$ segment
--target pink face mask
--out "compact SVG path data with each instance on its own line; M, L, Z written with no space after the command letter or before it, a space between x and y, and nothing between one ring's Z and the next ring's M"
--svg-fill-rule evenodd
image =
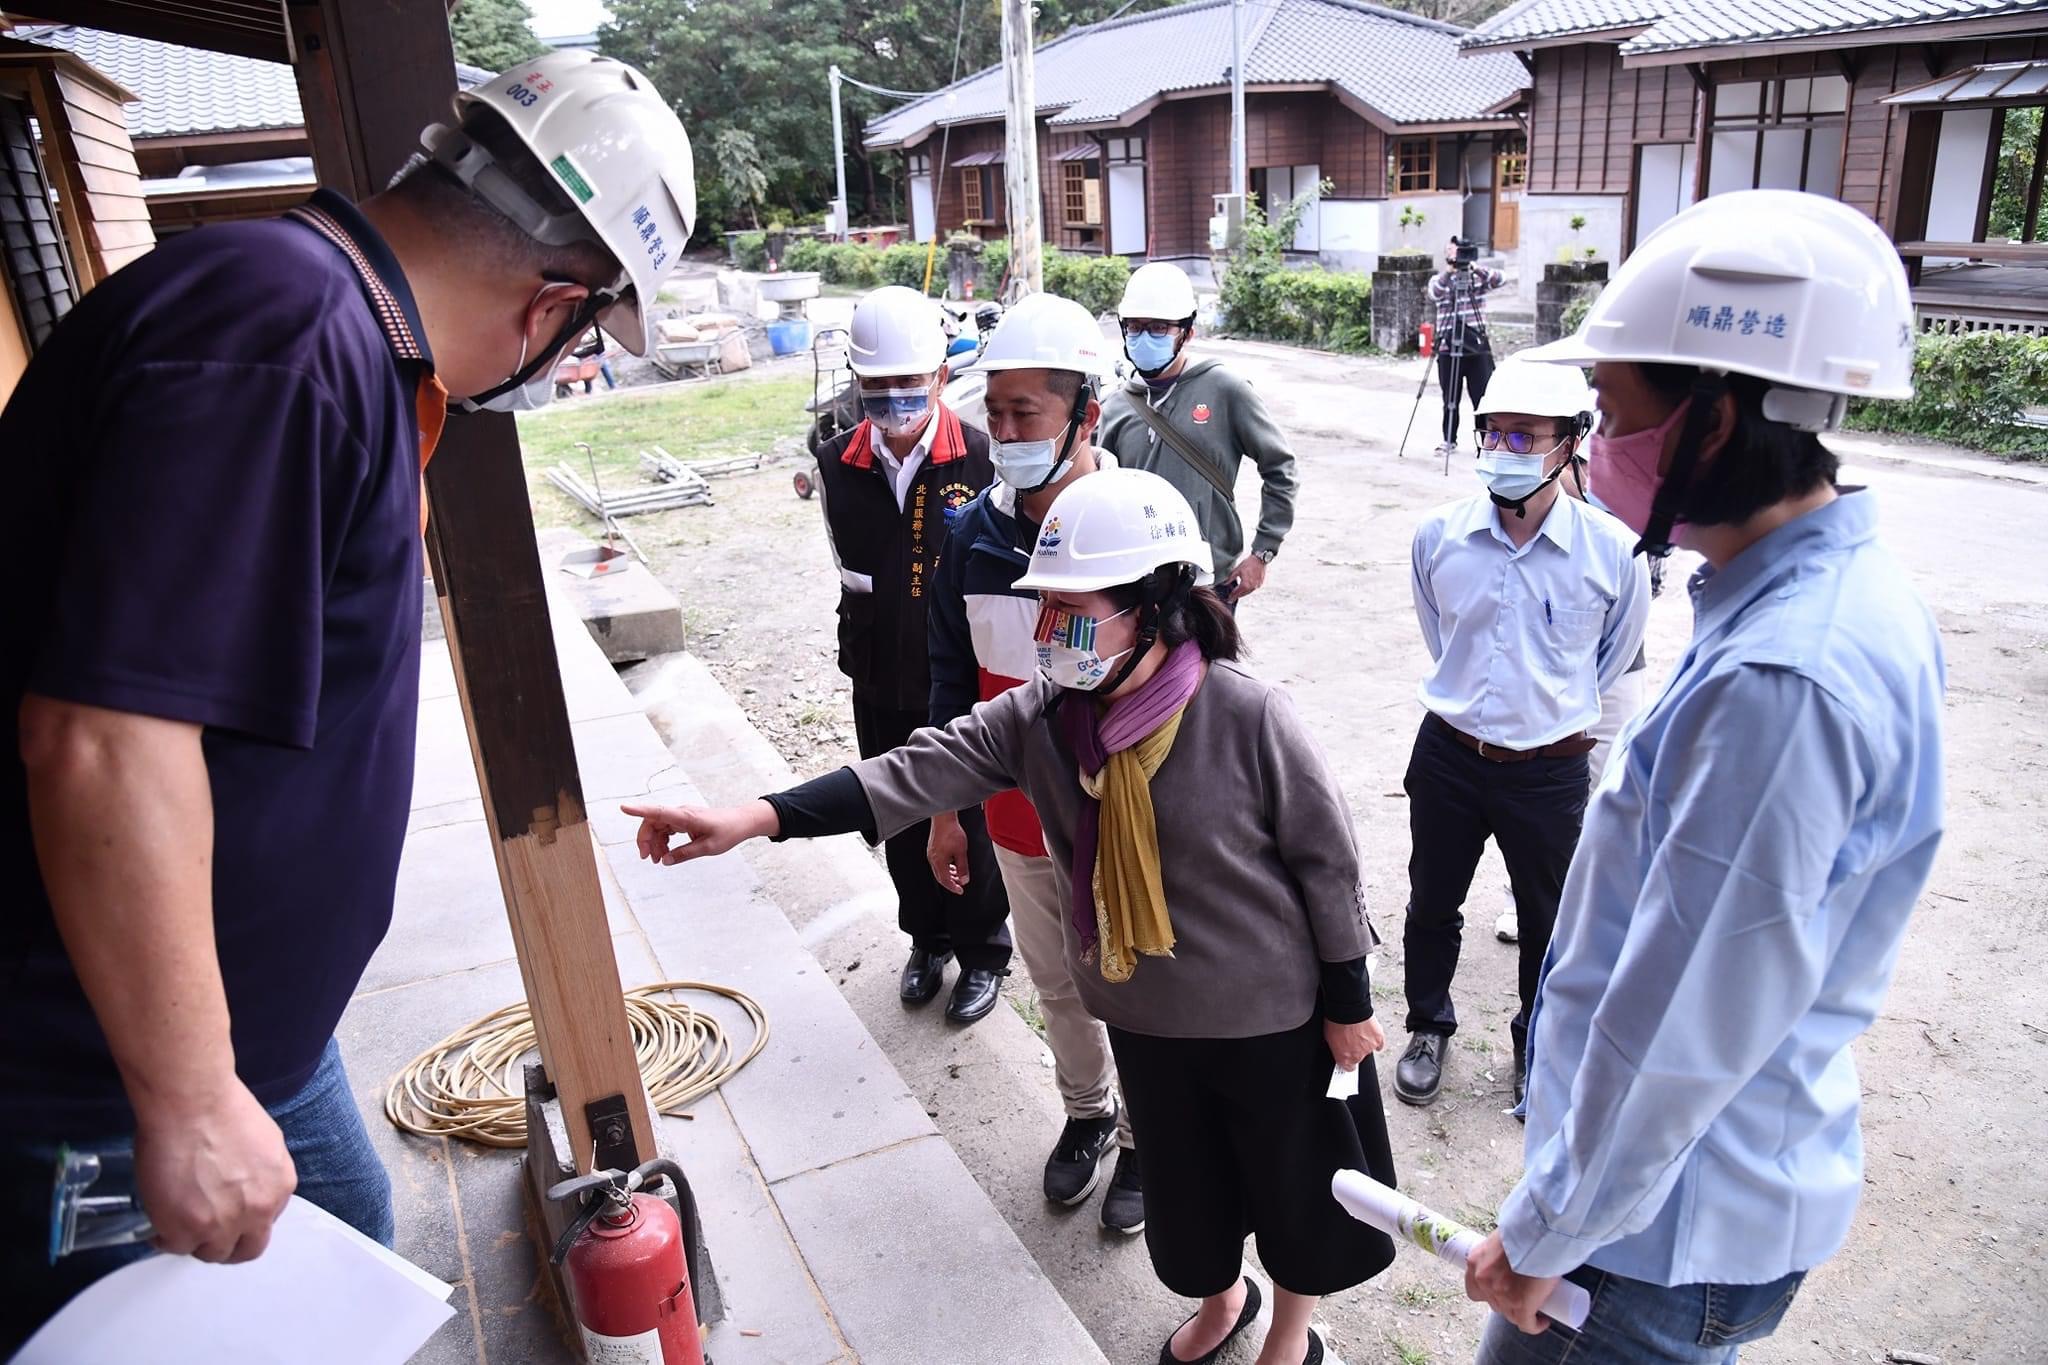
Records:
M1691 403L1688 397L1658 426L1619 437L1604 437L1596 432L1590 437L1590 497L1641 536L1649 524L1656 495L1662 483L1659 467L1669 433L1682 421Z

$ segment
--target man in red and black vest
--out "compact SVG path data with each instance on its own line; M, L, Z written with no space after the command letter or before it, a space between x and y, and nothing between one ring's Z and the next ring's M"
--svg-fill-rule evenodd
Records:
M893 285L872 292L855 309L849 357L860 388L864 421L818 451L820 498L842 588L839 612L839 667L851 680L858 749L864 759L896 749L930 720L926 609L939 552L952 518L994 478L985 434L962 423L938 398L946 377L946 343L937 306L913 289ZM899 899L899 925L913 940L899 991L906 1004L925 1004L938 994L947 957L957 957L961 969L945 1013L954 1023L973 1023L994 1008L1011 954L1008 906L984 821L978 810L961 816L968 837L969 878L961 894L951 894L938 884L926 860L928 826L922 823L886 841L886 861Z

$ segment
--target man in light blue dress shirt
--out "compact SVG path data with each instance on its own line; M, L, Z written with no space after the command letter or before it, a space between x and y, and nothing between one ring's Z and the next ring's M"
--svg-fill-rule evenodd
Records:
M1679 215L1641 246L1592 309L1581 333L1530 355L1592 366L1602 417L1591 455L1592 493L1642 533L1646 552L1676 540L1708 560L1691 584L1696 633L1661 696L1632 724L1597 790L1568 879L1531 1029L1524 1177L1468 1265L1468 1293L1495 1308L1478 1355L1483 1364L1733 1362L1740 1346L1774 1332L1809 1270L1839 1249L1853 1222L1862 1179L1858 1078L1848 1048L1879 1011L1909 914L1927 880L1942 830L1942 659L1934 624L1900 565L1876 542L1873 494L1835 486L1836 460L1816 436L1840 422L1848 396L1908 397L1914 329L1903 267L1883 233L1855 210L1815 195L1760 190L1719 196ZM1535 1311L1560 1275L1590 1291L1593 1311L1576 1333Z
M1560 482L1592 420L1593 397L1577 372L1511 358L1498 371L1478 407L1478 472L1486 490L1429 514L1414 534L1412 586L1418 622L1435 665L1419 687L1425 715L1404 781L1411 821L1410 898L1403 930L1409 1047L1395 1068L1395 1095L1408 1104L1427 1105L1440 1093L1448 1040L1459 1025L1450 992L1462 941L1462 908L1489 836L1498 844L1520 910L1520 1010L1512 1022L1515 1098L1519 1104L1527 1017L1587 798L1588 764L1604 690L1614 685L1637 657L1650 603L1646 569L1633 555L1634 534L1610 515L1562 493Z

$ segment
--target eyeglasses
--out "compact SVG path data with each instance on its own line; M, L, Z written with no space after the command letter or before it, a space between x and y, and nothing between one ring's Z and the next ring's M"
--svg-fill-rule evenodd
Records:
M1538 442L1548 438L1524 432L1486 429L1475 433L1478 448L1485 451L1497 451L1504 448L1513 454L1525 456L1538 452ZM1562 446L1571 438L1567 437L1555 438L1553 444L1543 449L1541 453L1548 455Z
M1156 320L1142 320L1140 321L1127 321L1122 324L1123 334L1127 337L1143 334L1159 338L1168 337L1181 330L1180 323Z

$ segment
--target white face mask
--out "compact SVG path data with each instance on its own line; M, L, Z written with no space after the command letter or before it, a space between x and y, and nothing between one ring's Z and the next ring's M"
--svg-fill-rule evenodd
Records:
M559 354L523 384L483 400L467 399L463 405L471 410L513 413L540 410L553 401L556 388L554 375ZM530 341L523 333L520 357L510 373L516 376L527 364ZM544 284L529 304L529 308L550 290L572 286L559 283Z
M1100 687L1118 662L1130 653L1129 648L1107 657L1097 654L1095 645L1100 627L1131 613L1129 609L1107 618L1094 618L1066 612L1048 605L1042 608L1034 637L1037 644L1037 662L1039 670L1056 685L1070 690L1093 691Z
M1058 450L1069 428L1064 426L1052 439L1004 442L990 438L990 458L998 479L1018 492L1031 492L1057 480L1071 465L1071 457L1055 464Z

